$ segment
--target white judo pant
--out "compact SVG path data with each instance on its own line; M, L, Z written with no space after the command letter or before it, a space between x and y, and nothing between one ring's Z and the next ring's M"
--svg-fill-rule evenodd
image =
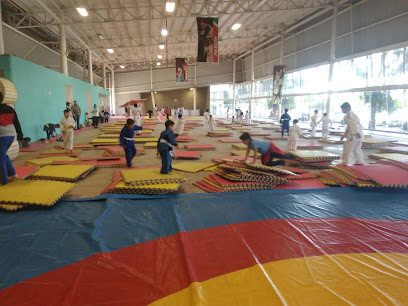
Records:
M289 139L287 145L287 151L296 151L297 149L298 140L296 139Z
M315 137L316 130L316 126L311 126L311 136L314 137Z
M323 125L322 130L322 137L323 139L327 139L329 134L329 127L324 127Z
M349 165L351 155L353 154L357 164L362 164L364 163L362 147L362 141L363 139L358 137L357 135L352 135L351 137L349 136L343 146L343 148L342 163L345 165Z
M141 126L141 120L139 115L135 115L137 116L134 116L135 125L140 126ZM142 132L139 130L137 130L136 133L138 135L140 135Z
M73 150L73 143L74 133L70 133L66 132L63 136L63 138L64 146L65 150L70 151L68 150Z

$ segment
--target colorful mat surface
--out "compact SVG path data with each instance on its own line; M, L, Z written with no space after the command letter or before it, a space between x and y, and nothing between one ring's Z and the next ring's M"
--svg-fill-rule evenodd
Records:
M3 305L49 305L94 305L98 304L165 305L279 305L337 305L346 303L355 305L406 304L408 253L408 203L404 200L405 192L366 192L347 189L311 191L261 191L255 192L155 197L153 201L143 197L136 198L125 195L111 196L99 199L63 201L52 209L37 211L21 211L17 214L1 213L2 236L0 235L1 268L0 299Z

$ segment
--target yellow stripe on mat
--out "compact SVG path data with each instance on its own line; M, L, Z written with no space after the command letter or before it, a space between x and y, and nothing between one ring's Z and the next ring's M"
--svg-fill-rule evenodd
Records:
M408 267L408 254L388 253L362 253L358 254L341 254L306 257L277 261L255 266L218 276L202 282L194 282L188 287L175 293L154 302L149 305L292 305L405 305L407 301L408 279L405 267Z

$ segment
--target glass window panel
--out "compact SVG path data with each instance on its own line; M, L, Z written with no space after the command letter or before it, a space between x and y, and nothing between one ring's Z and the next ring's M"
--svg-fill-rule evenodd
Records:
M384 62L385 70L385 85L394 85L403 84L405 80L404 75L404 50L403 48L397 49L385 52L385 64Z
M331 86L332 90L341 90L351 88L353 88L353 81L351 77L353 73L351 60L345 60L338 62L334 63L333 71L332 82Z
M293 93L301 93L301 89L300 82L301 75L299 71L297 72L292 73L293 81Z
M283 94L293 94L294 92L294 86L293 77L293 73L287 73L289 74L285 74L283 86Z
M254 82L254 97L272 96L273 94L273 78L269 78L271 79L266 79Z
M222 84L220 85L214 85L210 86L210 98L213 99L232 99L233 87L233 85L231 84Z
M383 66L382 62L383 60L383 53L376 53L371 55L370 56L369 54L367 63L368 65L368 86L380 86L384 85Z
M248 84L238 85L236 87L236 97L239 98L248 98L250 97L251 89L251 85L249 82Z
M352 64L353 73L352 74L352 86L355 88L367 87L367 56L362 56L364 57L360 57L353 59Z

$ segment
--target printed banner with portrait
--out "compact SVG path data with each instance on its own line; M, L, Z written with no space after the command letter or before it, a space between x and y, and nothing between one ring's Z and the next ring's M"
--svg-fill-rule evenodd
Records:
M197 17L198 42L198 49L197 62L211 62L218 63L219 59L218 44L218 18L205 18Z
M273 104L279 104L281 99L283 84L287 65L275 65L273 75L274 75L273 90L273 94L274 98L273 100Z
M176 58L176 82L188 82L188 66L187 59L185 58Z

